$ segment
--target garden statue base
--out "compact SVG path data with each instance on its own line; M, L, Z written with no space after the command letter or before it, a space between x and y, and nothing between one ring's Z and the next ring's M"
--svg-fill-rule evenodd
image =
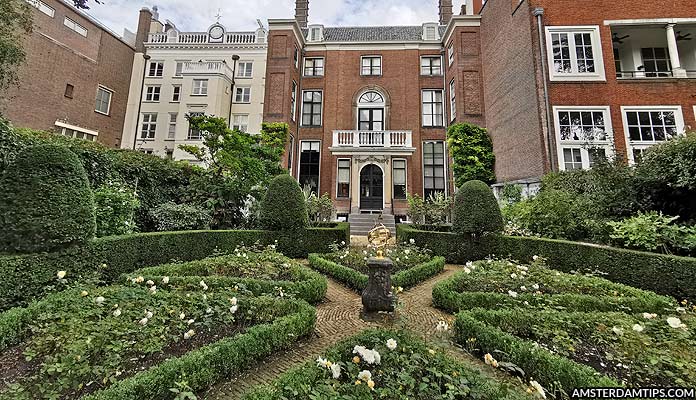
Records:
M363 314L363 319L371 319L370 315L381 313L393 313L395 308L391 282L391 271L393 263L389 258L370 258L367 263L369 270L369 279L367 287L362 294ZM379 320L383 319L383 315L379 316L375 315Z

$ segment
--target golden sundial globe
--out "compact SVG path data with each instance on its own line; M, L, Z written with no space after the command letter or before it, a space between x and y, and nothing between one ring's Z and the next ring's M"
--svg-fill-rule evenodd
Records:
M384 259L384 254L383 249L387 246L391 237L391 231L384 225L380 222L378 222L373 229L369 231L368 236L368 241L371 246L377 249L377 258Z

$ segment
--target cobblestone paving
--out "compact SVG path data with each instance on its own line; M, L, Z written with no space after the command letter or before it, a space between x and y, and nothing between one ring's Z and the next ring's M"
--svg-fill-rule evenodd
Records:
M433 308L432 303L432 288L439 282L450 277L458 271L459 267L448 265L443 273L401 294L399 316L393 323L387 324L368 323L359 318L362 307L360 295L330 279L325 301L317 307L317 321L314 335L300 341L292 349L278 353L260 362L252 369L228 381L213 387L203 397L210 400L228 400L239 399L248 390L258 385L269 383L286 371L307 361L315 359L335 343L371 327L404 327L427 339L432 337L438 322L442 320L450 321L453 316ZM455 358L468 363L488 375L494 374L496 378L510 379L503 375L481 367L482 363L466 353L452 346L446 351Z

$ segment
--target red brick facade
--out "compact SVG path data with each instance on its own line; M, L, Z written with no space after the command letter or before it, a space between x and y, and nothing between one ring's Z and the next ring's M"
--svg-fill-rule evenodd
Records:
M8 90L0 100L0 110L15 126L49 130L55 128L55 121L61 120L78 127L98 132L97 141L109 146L118 147L123 129L134 53L134 49L60 0L41 0L55 10L53 18L34 8L34 31L25 41L26 62L19 71L19 85ZM99 84L113 91L108 116L95 111L95 101ZM87 38L65 26L64 21L66 17L87 29ZM74 86L72 98L65 97L67 84Z

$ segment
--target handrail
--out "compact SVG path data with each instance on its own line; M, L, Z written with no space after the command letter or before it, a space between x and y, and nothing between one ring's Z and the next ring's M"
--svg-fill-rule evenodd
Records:
M617 72L617 78L666 78L673 77L674 75L673 71L648 71L642 70L638 71L622 70Z
M412 147L412 131L407 130L374 131L366 130L335 130L333 133L333 147L363 147L408 148Z
M213 40L207 32L154 32L149 34L147 43L154 44L163 44L167 43L176 44L248 44L265 43L265 37L258 35L254 32L227 32L221 39Z

